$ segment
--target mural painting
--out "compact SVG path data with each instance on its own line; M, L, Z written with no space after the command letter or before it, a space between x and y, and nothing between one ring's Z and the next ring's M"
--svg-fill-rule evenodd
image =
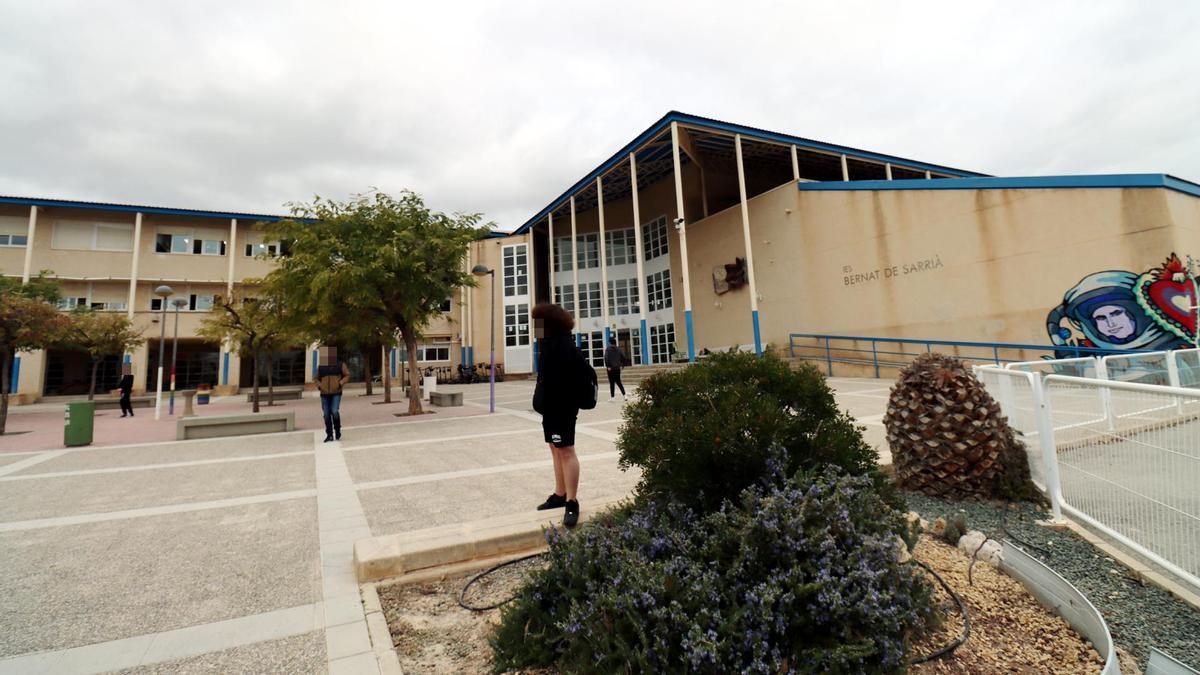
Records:
M1197 279L1191 270L1193 262L1189 255L1186 266L1173 252L1163 264L1141 274L1125 271L1104 271L1088 275L1066 293L1061 304L1052 310L1047 317L1047 330L1053 345L1065 347L1087 347L1117 350L1167 350L1193 347L1196 341L1197 321ZM1060 350L1057 355L1064 357L1074 355L1068 350Z

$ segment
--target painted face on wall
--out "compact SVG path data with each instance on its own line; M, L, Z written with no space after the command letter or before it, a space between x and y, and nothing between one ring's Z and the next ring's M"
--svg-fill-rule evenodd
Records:
M1104 305L1093 311L1092 318L1099 333L1108 337L1123 340L1132 336L1135 330L1134 323L1128 312L1124 308L1114 305Z

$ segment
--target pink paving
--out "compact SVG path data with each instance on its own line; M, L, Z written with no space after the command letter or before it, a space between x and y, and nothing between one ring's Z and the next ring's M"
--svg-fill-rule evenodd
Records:
M162 419L155 421L153 408L137 408L133 418L121 418L119 410L97 410L95 421L93 447L176 440L176 417L183 412L182 398L176 398L176 416L167 415L166 397L164 397ZM37 412L10 406L6 434L0 437L0 453L42 450L63 448L63 428L65 405L49 411L45 405L36 405ZM486 409L468 404L461 407L438 408L423 402L423 409L437 411L432 414L413 417L396 417L395 413L407 413L408 401L401 395L393 393L393 403L383 404L383 393L367 396L351 389L343 398L340 408L343 427L388 423L402 423L410 420L487 414ZM301 400L281 401L272 407L260 406L263 411L296 410L296 429L324 429L319 398L306 398ZM251 406L244 393L238 396L214 398L211 404L194 406L198 416L251 413ZM261 394L265 402L266 394L264 390Z

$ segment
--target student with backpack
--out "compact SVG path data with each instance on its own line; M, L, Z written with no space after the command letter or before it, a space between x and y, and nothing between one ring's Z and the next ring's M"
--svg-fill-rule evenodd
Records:
M579 410L595 408L597 395L597 383L595 371L576 346L572 335L573 317L561 307L550 303L536 305L532 312L539 342L538 374L533 399L533 409L542 415L544 439L551 451L555 480L555 490L536 510L566 508L562 524L569 528L577 524L579 516L577 493L580 469L575 449L575 429Z

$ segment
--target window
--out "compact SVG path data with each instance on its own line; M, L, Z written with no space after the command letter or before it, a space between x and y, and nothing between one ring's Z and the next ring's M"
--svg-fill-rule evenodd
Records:
M22 247L27 245L28 222L23 218L0 216L0 246Z
M101 311L122 311L127 309L127 303L120 301L112 301L110 302L91 302L90 306L92 310Z
M167 233L156 233L155 253L169 253L203 255L224 256L226 249L226 241L214 239L198 239L189 234Z
M160 298L152 298L150 304L150 308L152 312L158 312L162 310L162 304L163 300Z
M574 285L562 285L555 287L555 296L557 303L570 313L575 314Z
M573 255L571 239L568 235L567 237L559 237L555 239L554 258L554 270L557 272L573 270Z
M669 253L666 215L657 218L643 225L644 260L648 261Z
M439 307L439 311L443 313L447 313L451 312L452 308L452 304L451 299L447 298Z
M647 311L657 311L673 307L670 274L669 269L647 276Z
M215 294L191 294L189 297L189 304L188 309L192 311L209 311L213 306L215 298Z
M603 367L603 355L605 346L603 340L603 331L594 331L589 333L585 332L580 334L580 348L584 356L593 367Z
M448 362L450 358L451 343L437 343L419 344L417 348L417 358L418 362ZM400 360L407 360L403 350L401 350Z
M102 251L132 251L133 239L133 225L124 223L60 220L55 222L51 246L56 249L91 250Z
M675 335L673 322L665 325L653 325L649 327L649 335L651 363L669 363L674 352Z
M502 256L504 293L505 297L529 295L528 282L528 271L527 248L525 244L504 247Z
M606 262L608 266L636 263L636 243L633 228L606 231Z
M530 344L529 319L529 308L528 304L505 305L505 347L525 346Z
M208 255L221 256L225 255L226 242L220 240L206 239L195 241L193 253L204 255Z
M610 311L613 315L626 315L638 312L637 299L637 285L635 279L619 279L615 280L609 280L607 292Z
M86 308L88 304L86 297L63 297L58 302L58 308L61 310L73 310L77 308Z
M577 242L579 262L579 269L599 268L599 238L597 233L577 235Z
M255 257L259 256L270 257L276 257L280 251L280 246L278 242L270 242L266 243L246 243L244 257Z
M580 293L578 318L601 317L601 309L600 286L600 282L589 282L579 284Z

